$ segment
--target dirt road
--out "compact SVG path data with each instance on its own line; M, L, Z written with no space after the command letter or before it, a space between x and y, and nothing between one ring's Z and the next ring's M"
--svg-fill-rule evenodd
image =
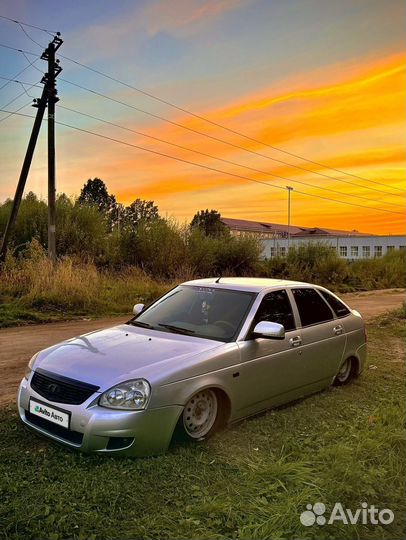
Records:
M118 317L93 320L85 320L20 327L0 330L0 405L14 401L17 388L29 360L34 353L53 344L77 335L119 324L126 321L129 317ZM358 310L367 321L375 316L400 306L405 299L405 292L399 289L393 290L372 291L360 293L342 294L342 298L353 308Z

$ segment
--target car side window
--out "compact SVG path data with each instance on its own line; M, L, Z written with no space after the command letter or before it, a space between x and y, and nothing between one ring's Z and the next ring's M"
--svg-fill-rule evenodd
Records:
M295 323L292 308L286 290L277 290L279 291L274 291L264 296L254 318L253 327L259 322L266 321L274 322L283 325L286 331L295 330Z
M311 288L296 288L292 290L299 313L301 321L303 327L333 320L333 312L320 296L317 291Z
M350 310L339 300L331 294L326 291L320 290L319 291L320 293L324 298L333 310L337 317L343 317L349 314L350 314Z

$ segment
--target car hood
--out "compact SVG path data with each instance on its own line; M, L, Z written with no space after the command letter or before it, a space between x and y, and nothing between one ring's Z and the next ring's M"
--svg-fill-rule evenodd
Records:
M170 362L172 372L174 363L187 356L192 356L225 345L221 342L188 336L138 328L124 324L109 329L93 332L67 340L42 351L38 354L33 370L40 368L56 374L100 386L104 390L119 382L137 377L143 377L148 379L149 375L154 375L162 371L158 368Z

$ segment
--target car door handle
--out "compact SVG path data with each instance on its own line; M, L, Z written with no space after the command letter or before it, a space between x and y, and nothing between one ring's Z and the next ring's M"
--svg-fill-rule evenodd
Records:
M301 337L300 336L296 336L291 338L290 338L289 342L292 347L297 347L301 345L302 341Z
M335 334L335 335L339 335L343 333L343 329L342 325L338 325L334 327L333 330Z

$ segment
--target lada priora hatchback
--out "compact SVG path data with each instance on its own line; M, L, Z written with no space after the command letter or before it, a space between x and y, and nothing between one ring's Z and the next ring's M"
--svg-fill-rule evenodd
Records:
M18 407L21 420L35 431L64 444L84 451L139 456L163 453L168 447L175 432L193 440L205 439L223 425L316 392L333 384L343 385L362 371L366 357L366 336L361 315L323 287L299 282L269 279L241 278L210 278L186 282L173 289L146 308L138 303L134 308L134 317L126 323L109 329L93 332L62 342L37 353L30 361L18 391Z

